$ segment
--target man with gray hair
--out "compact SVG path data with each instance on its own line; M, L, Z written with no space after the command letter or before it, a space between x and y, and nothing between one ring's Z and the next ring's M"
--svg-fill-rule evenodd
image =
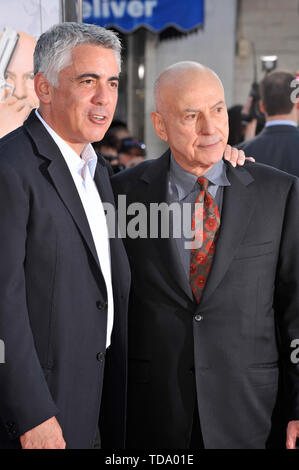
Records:
M104 444L121 448L124 442L126 383L126 312L130 279L128 262L121 240L109 239L103 203L113 203L109 171L104 160L96 155L90 143L102 139L112 120L117 101L120 66L120 43L115 33L93 25L66 23L54 26L39 38L34 55L35 90L40 102L39 109L32 111L24 125L0 140L0 258L0 335L5 347L5 363L0 365L0 448L92 448L101 446L98 425L100 409Z

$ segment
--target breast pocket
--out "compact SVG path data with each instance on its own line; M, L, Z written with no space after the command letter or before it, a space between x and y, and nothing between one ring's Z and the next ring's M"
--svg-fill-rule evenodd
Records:
M246 244L240 245L234 257L234 259L240 259L253 258L268 255L272 253L273 253L273 241L267 241L262 243L256 244Z

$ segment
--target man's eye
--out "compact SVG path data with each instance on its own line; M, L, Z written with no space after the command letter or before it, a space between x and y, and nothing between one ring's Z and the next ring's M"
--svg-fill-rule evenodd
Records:
M194 120L196 118L196 114L194 113L190 114L189 113L186 117L187 120Z
M223 107L218 107L217 109L216 107L216 112L219 113L221 113L223 109Z
M14 82L14 80L9 74L5 73L4 77L6 82L9 84L13 84Z
M91 85L96 81L93 79L84 79L86 80L82 80L81 83L82 84L87 85Z
M110 86L113 88L118 88L118 82L114 81L116 82L110 82Z
M34 73L32 72L33 73L28 73L23 76L23 77L25 80L29 80L33 81L34 79Z

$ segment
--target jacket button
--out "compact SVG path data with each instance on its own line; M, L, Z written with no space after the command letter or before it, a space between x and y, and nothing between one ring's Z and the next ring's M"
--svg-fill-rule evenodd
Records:
M199 322L200 321L204 318L199 314L196 314L194 317L195 321Z
M97 354L96 357L99 362L103 362L105 357L105 353L101 352Z
M97 300L96 305L99 310L102 310L108 307L106 306L108 305L106 301L98 301Z

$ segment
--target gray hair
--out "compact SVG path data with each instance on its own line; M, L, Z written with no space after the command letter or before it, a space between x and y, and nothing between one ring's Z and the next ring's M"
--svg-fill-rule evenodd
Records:
M77 45L88 44L94 44L112 50L116 57L120 72L121 64L121 43L116 33L99 26L89 24L70 22L55 25L42 34L38 40L34 53L34 74L40 72L44 74L53 87L58 87L58 76L61 70L72 64L72 51Z

